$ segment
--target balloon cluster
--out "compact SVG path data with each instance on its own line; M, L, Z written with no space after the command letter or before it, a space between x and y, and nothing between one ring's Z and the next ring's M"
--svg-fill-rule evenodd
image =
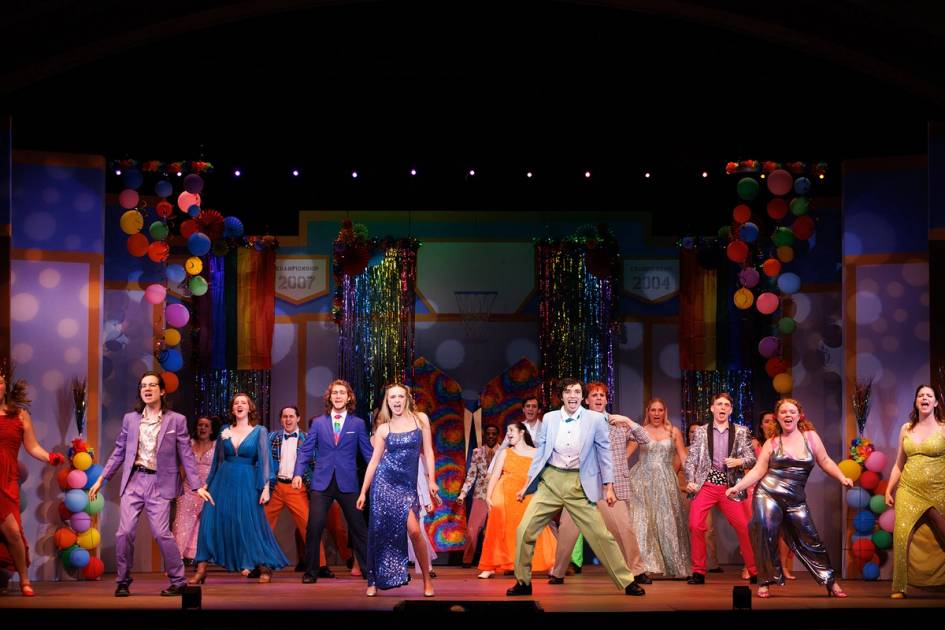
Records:
M244 227L237 217L224 217L215 210L201 207L204 181L196 171L183 177L183 191L176 196L176 207L182 216L175 215L175 205L167 199L175 193L172 184L164 178L156 182L153 193L160 199L153 208L154 216L150 216L146 201L137 193L144 180L141 169L131 168L123 172L123 181L126 187L119 195L119 203L125 210L120 219L120 227L128 235L127 248L130 254L137 257L147 256L151 261L162 265L165 279L161 282L152 283L145 288L144 299L154 306L165 304L168 288L187 296L203 296L210 288L203 273L205 265L203 260L209 254L224 256L230 247L226 239L237 239L243 236ZM181 328L187 325L190 315L186 306L176 303L165 306L164 329L157 332L154 342L154 353L163 368L166 391L172 394L179 386L179 380L175 373L183 367L184 360L179 347L181 340ZM175 227L186 244L189 255L183 265L167 263L170 252L169 240ZM210 163L190 163L193 169L201 172L199 167ZM145 214L149 215L149 223L145 234ZM155 165L146 161L149 171Z
M811 182L806 176L796 177L776 163L748 160L726 165L727 173L745 173L762 171L769 197L765 206L766 217L751 205L760 199L761 185L754 176L745 176L738 180L736 187L739 202L733 211L733 223L719 230L719 238L726 243L725 252L728 259L741 267L738 276L739 287L731 298L739 310L756 309L761 315L772 316L780 310L781 314L773 323L771 334L762 338L758 344L758 351L766 360L765 368L775 390L782 395L789 394L793 388L793 380L783 356L781 336L793 334L797 323L788 313L789 296L801 290L801 279L797 274L784 269L795 259L795 246L798 241L807 241L814 235L815 225L809 214ZM807 168L802 163L792 163L789 167L793 170ZM770 232L762 234L763 225L770 225Z
M852 458L843 460L838 464L843 474L853 480L856 486L846 493L847 506L853 511L851 540L849 554L852 565L851 573L859 573L865 580L877 580L880 574L880 568L887 558L893 540L892 533L895 522L895 510L886 506L885 497L888 481L882 478L882 472L888 462L884 452L875 450L869 439L859 436L851 441L850 454Z
M99 578L105 570L101 560L90 553L101 543L100 531L94 526L96 516L104 508L104 497L99 493L94 501L89 501L88 490L101 476L103 469L101 465L94 463L94 451L80 438L75 438L68 452L71 466L62 468L57 474L57 482L65 494L64 500L58 505L59 516L66 524L55 531L54 538L62 565L69 570L75 570L81 577L91 580Z

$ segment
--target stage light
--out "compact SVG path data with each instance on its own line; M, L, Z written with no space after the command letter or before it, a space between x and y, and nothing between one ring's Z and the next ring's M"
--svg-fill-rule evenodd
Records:
M177 172L176 175L178 177L182 177L182 172ZM237 177L239 175L238 171L237 173Z
M236 177L240 177L241 175L241 171L238 169L234 171L234 176ZM180 173L178 173L178 176L180 176Z
M475 170L474 169L470 169L468 172L468 175L471 176L475 176L476 174Z
M825 175L821 173L818 177L822 180L825 179Z
M357 179L358 177L358 172L356 171L352 171L351 176L353 179Z
M299 170L295 169L292 171L292 175L296 177L298 177L300 173L299 174Z
M706 178L708 177L708 173L705 171L703 171L702 174L702 178Z
M766 176L763 172L760 176L761 179L765 179L766 177Z
M589 171L585 171L584 176L587 179L591 178L591 172Z
M529 172L526 172L526 177L530 179L533 177L533 173L531 171L527 171Z
M115 175L118 176L119 176L123 173L122 172L120 169L116 169L115 171Z
M417 174L417 170L415 169L411 169L410 171L410 175L412 176L416 176Z
M645 171L644 177L648 179L651 178L651 173L647 171L646 173Z

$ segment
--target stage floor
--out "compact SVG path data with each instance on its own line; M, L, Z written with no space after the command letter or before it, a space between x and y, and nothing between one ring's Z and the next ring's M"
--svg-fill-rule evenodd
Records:
M261 584L238 575L212 571L202 589L202 616L206 621L260 618L278 626L277 618L308 612L377 614L390 612L407 599L406 612L444 612L450 602L461 601L468 612L499 611L521 600L534 600L545 613L615 614L640 612L659 617L666 613L698 613L700 618L747 613L732 610L732 586L748 584L740 579L738 567L730 566L721 574L710 574L704 586L691 586L682 581L655 579L644 597L626 597L615 588L600 567L588 567L581 575L569 576L563 585L550 586L544 577L534 580L532 598L508 598L504 592L515 580L510 575L481 581L475 569L436 566L436 598L422 598L422 582L417 575L409 586L379 593L375 598L365 597L365 582L343 569L335 569L337 579L321 579L314 585L302 585L299 572L277 571L271 584ZM798 571L798 580L783 587L772 587L772 597L764 601L756 597L752 586L752 613L769 618L765 625L778 626L790 610L791 625L798 625L799 614L824 627L864 627L864 621L894 618L903 612L912 617L925 608L945 608L945 593L911 589L908 599L891 601L889 581L870 582L851 580L842 583L849 597L841 600L826 597L824 589L805 573ZM136 619L135 626L147 625L147 620L173 619L158 611L180 614L181 598L159 597L158 592L168 584L163 574L136 574L129 598L115 598L113 576L92 582L36 582L37 598L22 598L13 583L9 593L0 596L0 606L6 613L33 611L38 621L61 615L67 617L77 609L100 611L102 619ZM509 612L525 612L527 604L515 604L520 607ZM86 620L97 618L81 615Z

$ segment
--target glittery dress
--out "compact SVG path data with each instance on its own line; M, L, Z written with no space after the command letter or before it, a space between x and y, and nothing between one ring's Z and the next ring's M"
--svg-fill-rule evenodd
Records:
M918 444L910 435L903 436L903 449L907 457L895 496L894 559L892 586L893 592L905 592L908 583L919 586L937 586L945 582L945 552L927 525L915 526L928 509L933 508L945 516L945 439L940 430ZM909 537L915 528L915 532L910 546Z
M194 559L196 553L200 516L204 503L197 493L195 489L190 488L185 477L184 482L184 494L177 498L173 533L179 549L184 558ZM215 441L204 454L196 458L198 476L201 484L205 483L212 465L216 445ZM193 440L190 446L194 447L195 442Z
M677 477L673 469L674 444L671 438L653 440L638 447L639 459L630 471L629 476L631 491L628 501L631 521L646 571L670 577L683 577L689 575L691 561L688 522L679 492Z
M492 496L493 502L488 517L479 565L480 570L505 571L514 570L516 547L516 532L528 505L534 495L528 495L520 503L516 498L516 494L525 485L532 458L518 454L510 447L506 453L500 478L494 487ZM532 565L534 572L546 572L554 566L556 551L556 541L550 529L546 527L539 536L536 542Z
M408 511L412 510L416 513L419 508L417 481L419 457L422 440L422 432L419 427L411 431L387 433L385 452L378 465L370 493L370 509L367 556L367 584L382 589L395 588L407 584L409 580L408 570L407 527Z
M269 484L270 466L267 433L261 426L256 426L239 444L238 449L234 449L231 439L218 438L207 485L216 505L206 502L201 512L195 561L206 561L220 565L230 571L251 570L259 566L277 569L287 565L288 561L278 544L266 519L263 506L259 502L260 492Z
M14 515L24 547L26 547L26 541L22 528L20 517L20 501L19 474L17 458L21 446L23 442L24 428L19 415L8 415L0 413L0 522L5 521L10 514ZM0 537L0 568L15 570L12 557ZM27 562L29 562L28 548L26 548Z
M831 584L835 576L825 547L813 522L806 500L806 483L814 464L814 457L805 435L805 456L796 459L784 451L781 438L776 438L767 473L756 486L753 499L753 517L749 527L757 568L758 585L785 584L780 560L778 540L780 533L788 546L820 584Z

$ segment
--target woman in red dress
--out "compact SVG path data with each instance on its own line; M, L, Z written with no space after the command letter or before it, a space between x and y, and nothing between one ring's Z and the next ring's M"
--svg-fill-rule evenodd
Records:
M27 542L21 525L20 510L18 455L21 444L25 446L26 451L38 460L55 465L63 464L64 458L60 453L49 453L40 446L34 434L30 415L26 408L29 402L26 396L26 382L20 378L8 387L6 374L0 373L0 571L14 570L20 575L20 589L23 596L32 597L35 593L30 584L27 567L29 563Z

